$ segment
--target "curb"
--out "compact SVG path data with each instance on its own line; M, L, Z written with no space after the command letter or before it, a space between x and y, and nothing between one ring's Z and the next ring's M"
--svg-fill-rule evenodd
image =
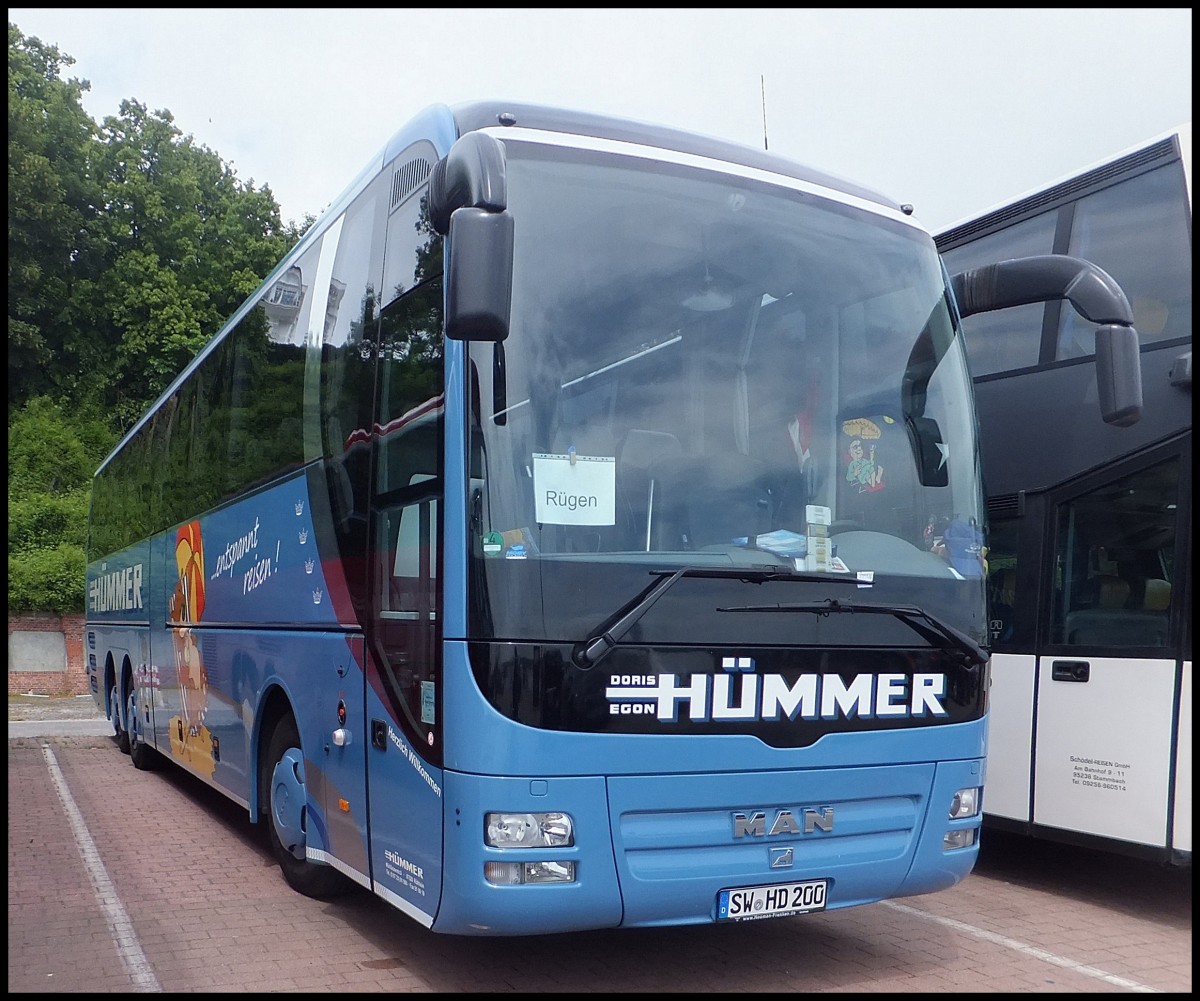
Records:
M113 736L113 725L107 720L103 719L61 720L32 720L8 721L8 739L24 737L55 736Z

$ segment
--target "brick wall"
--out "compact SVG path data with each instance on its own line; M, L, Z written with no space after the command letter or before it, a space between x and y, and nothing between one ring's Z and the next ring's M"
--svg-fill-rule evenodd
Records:
M10 615L8 620L9 636L9 694L72 695L88 694L83 647L83 616Z

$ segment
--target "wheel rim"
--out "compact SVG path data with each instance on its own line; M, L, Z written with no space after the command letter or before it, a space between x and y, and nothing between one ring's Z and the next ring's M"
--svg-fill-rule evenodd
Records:
M114 736L120 736L122 732L121 717L121 703L119 691L115 683L110 692L109 702L112 714L112 723Z
M273 824L280 843L292 856L299 860L305 859L305 841L304 818L306 799L303 760L299 749L290 748L283 753L273 772L271 790L271 811Z
M128 734L132 745L133 744L140 742L140 727L137 713L137 709L135 693L131 691L128 698L126 708L126 717L128 721Z

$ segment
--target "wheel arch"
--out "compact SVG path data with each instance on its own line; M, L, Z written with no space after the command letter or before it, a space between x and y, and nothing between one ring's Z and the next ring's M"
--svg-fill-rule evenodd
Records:
M125 653L122 658L120 689L122 700L122 706L124 706L134 686L134 675L132 663L129 655Z
M105 662L103 674L103 690L104 706L107 718L111 720L115 711L119 714L120 704L112 706L112 692L117 682L117 677L113 653L109 650L105 655Z
M280 684L272 684L263 690L255 716L251 738L252 759L250 769L250 819L254 823L267 814L262 801L265 786L262 780L263 765L271 735L279 721L286 716L296 717L290 697Z

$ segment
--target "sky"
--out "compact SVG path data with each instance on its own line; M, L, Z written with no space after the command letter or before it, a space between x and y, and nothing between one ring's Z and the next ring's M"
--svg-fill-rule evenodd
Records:
M271 188L285 221L321 214L408 119L431 104L493 99L540 103L661 123L767 149L915 205L915 217L934 233L1191 120L1192 8L849 9L483 8L410 9L314 8L132 9L134 8L9 8L9 23L76 60L62 75L91 82L83 107L99 124L127 99L171 113L178 128L233 167L242 182Z

